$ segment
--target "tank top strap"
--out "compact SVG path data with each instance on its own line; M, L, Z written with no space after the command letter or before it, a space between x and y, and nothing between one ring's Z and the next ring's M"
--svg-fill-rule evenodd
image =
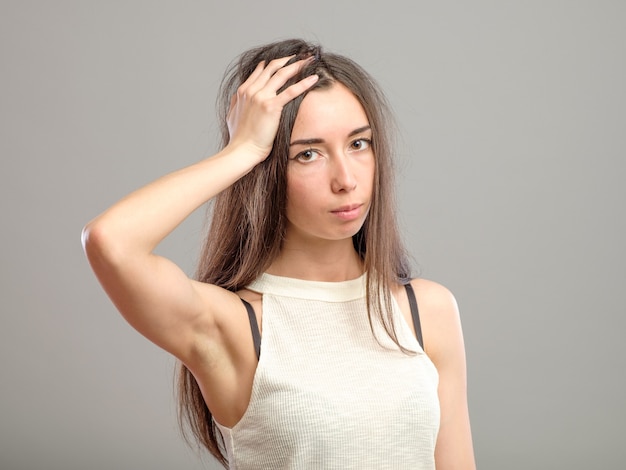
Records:
M245 300L241 299L242 302L246 308L253 338L253 342L257 358L257 360L260 359L260 355L261 337L256 316L255 312L251 304Z
M406 290L410 306L410 310L417 339L422 349L424 349L420 318L419 317L419 312L416 298L415 293L410 281L406 281L404 285Z

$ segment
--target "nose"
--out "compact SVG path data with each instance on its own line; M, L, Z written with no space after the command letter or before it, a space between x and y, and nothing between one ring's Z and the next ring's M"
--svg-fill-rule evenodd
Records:
M350 161L350 157L343 154L335 156L337 157L333 159L333 163L331 166L331 190L336 193L353 191L357 186L357 181Z

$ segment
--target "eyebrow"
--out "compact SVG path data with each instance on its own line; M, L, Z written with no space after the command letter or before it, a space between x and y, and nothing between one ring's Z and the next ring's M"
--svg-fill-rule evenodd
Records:
M303 139L297 140L290 142L289 146L300 145L307 145L324 143L324 140L320 138L312 138L308 139ZM361 133L368 130L372 130L370 125L366 125L353 130L348 134L348 138Z

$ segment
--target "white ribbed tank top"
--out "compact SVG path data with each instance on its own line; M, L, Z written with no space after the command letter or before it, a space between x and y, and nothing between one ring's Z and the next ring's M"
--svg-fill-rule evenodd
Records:
M394 469L434 469L434 449L439 427L438 376L436 369L419 345L394 302L397 334L402 344L419 353L412 356L401 353L378 323L374 324L380 344L374 338L367 317L364 275L357 279L341 282L316 282L263 274L247 288L263 294L262 338L260 359L254 378L250 403L242 419L231 428L217 424L222 433L230 467L237 470L278 469Z

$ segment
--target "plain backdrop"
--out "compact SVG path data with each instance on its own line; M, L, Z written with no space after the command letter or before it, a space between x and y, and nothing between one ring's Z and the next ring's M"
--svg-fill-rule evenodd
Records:
M0 466L3 470L214 469L216 465L185 446L177 429L172 375L175 361L128 326L101 290L87 264L80 245L81 226L123 195L163 174L210 155L216 149L215 96L224 69L239 52L259 44L295 36L319 42L327 49L348 55L365 67L384 87L399 122L399 193L401 226L420 273L451 288L461 307L468 359L470 408L477 463L482 470L626 468L625 283L626 5L623 1L292 1L61 1L0 1L0 303ZM198 211L158 248L192 275L203 230L203 211Z

